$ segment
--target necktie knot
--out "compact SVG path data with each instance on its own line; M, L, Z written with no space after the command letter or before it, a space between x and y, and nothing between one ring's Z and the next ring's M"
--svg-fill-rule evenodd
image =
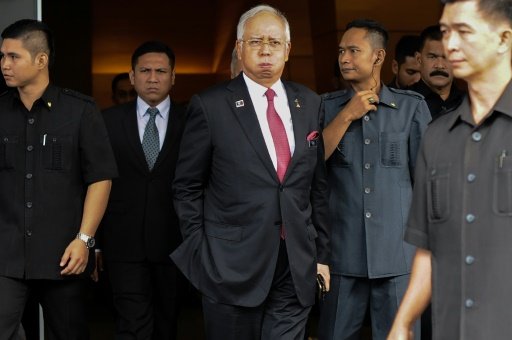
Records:
M270 102L274 100L274 98L276 95L275 91L273 89L269 88L265 93L265 97L266 96L268 101Z
M159 112L158 108L154 107L156 108L149 107L146 112L148 115L149 113L150 119L155 119L156 115L160 113Z

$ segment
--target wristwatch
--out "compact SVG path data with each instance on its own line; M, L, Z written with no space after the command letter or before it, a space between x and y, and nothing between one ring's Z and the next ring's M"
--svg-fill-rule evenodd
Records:
M91 236L87 235L83 233L79 232L76 237L78 239L79 239L84 242L87 248L90 249L94 247L95 245L95 238Z

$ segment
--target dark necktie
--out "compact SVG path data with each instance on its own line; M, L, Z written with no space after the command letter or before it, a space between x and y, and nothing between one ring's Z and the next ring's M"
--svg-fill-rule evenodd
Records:
M277 176L282 184L289 163L291 158L290 148L284 125L281 119L275 109L274 102L274 98L276 94L273 89L268 89L265 93L268 103L267 111L266 114L276 153L277 161ZM281 238L284 239L286 235L283 224L281 227Z
M151 107L147 109L146 114L149 114L150 117L145 128L142 143L142 147L145 155L149 170L152 170L158 156L160 149L159 135L157 127L155 121L156 116L160 111L156 108L151 108Z

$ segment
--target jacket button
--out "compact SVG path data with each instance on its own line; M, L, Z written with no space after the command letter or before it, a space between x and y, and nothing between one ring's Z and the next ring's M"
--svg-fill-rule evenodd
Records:
M466 256L465 260L466 264L470 265L474 263L475 259L473 256L469 255L467 256Z
M480 132L475 132L472 134L472 138L475 142L479 142L481 140L482 136Z
M466 216L466 220L469 224L470 223L474 222L475 218L476 218L475 215L471 214L467 214Z

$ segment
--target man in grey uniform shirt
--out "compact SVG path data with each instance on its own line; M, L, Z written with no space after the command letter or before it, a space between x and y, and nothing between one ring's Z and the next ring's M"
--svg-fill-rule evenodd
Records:
M379 23L368 20L357 20L348 24L339 46L339 62L342 75L351 85L350 89L325 95L325 120L327 125L324 131L325 147L330 188L330 212L332 224L331 289L321 306L320 339L352 339L358 337L368 305L371 313L373 339L383 339L389 331L400 301L407 287L414 248L403 241L404 228L412 194L413 170L422 135L430 119L428 107L420 95L413 92L388 88L380 82L380 73L386 52L387 32Z
M456 77L468 81L468 95L456 110L437 119L428 128L418 158L414 195L405 239L417 247L410 284L393 326L389 339L407 339L410 335L410 326L432 298L433 339L510 339L512 335L512 296L509 291L512 284L512 246L512 83L511 51L512 43L512 0L468 0L464 1L447 1L440 22L445 52Z

